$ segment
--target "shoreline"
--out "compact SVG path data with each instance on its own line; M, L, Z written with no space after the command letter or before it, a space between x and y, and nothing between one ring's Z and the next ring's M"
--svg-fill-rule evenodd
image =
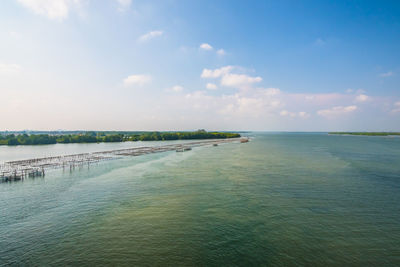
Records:
M79 143L117 143L131 141L160 141L193 140L225 139L242 137L239 133L221 132L208 132L204 130L200 130L192 132L156 132L136 133L114 132L110 133L102 132L85 132L73 134L64 133L56 134L30 134L22 133L18 134L0 135L0 146L37 145L44 145L62 143L60 144Z
M400 132L328 132L328 135L347 136L353 136L380 137L400 137Z

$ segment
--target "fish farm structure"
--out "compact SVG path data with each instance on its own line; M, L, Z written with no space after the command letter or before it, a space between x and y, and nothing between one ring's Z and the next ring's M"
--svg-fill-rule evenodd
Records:
M233 138L229 139L219 139L205 140L187 143L175 144L147 147L139 147L106 151L68 155L48 157L29 159L14 161L10 161L0 164L0 182L20 181L26 178L44 177L47 170L60 168L74 170L77 166L88 165L103 161L117 159L129 156L138 156L152 153L156 153L170 151L183 152L188 151L195 147L210 145L213 146L224 143L239 142L245 142L249 140L246 138Z

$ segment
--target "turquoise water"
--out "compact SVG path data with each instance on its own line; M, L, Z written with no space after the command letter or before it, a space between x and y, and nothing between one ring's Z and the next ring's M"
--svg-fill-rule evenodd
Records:
M400 138L344 136L332 136L325 134L268 133L251 135L255 138L247 144L227 144L216 147L201 147L185 153L168 152L118 160L84 167L73 172L59 170L48 173L46 177L17 183L0 184L0 265L21 265L52 266L69 265L214 266L249 266L253 265L294 266L400 266Z

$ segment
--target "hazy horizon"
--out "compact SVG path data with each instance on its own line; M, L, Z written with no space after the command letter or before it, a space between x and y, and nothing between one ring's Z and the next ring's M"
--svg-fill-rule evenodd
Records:
M9 0L1 2L0 17L0 131L20 131L27 129L46 131L69 129L114 131L174 131L203 129L226 131L320 132L339 131L400 131L400 52L400 4L396 1L373 2L279 1L244 2L240 1L153 1L109 0L105 1L73 0L42 1L38 0Z

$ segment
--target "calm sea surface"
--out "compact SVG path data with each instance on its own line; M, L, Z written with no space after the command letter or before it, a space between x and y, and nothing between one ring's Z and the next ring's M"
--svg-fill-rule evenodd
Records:
M258 134L248 144L227 144L216 147L201 147L185 153L168 152L106 162L77 169L73 172L58 170L47 173L45 178L28 179L22 182L0 184L0 265L30 266L90 265L191 266L305 266L400 266L400 138L344 136L332 136L325 134L276 133ZM59 145L32 147L0 147L0 161L40 156L77 153L149 144L141 143L122 143L124 144Z

